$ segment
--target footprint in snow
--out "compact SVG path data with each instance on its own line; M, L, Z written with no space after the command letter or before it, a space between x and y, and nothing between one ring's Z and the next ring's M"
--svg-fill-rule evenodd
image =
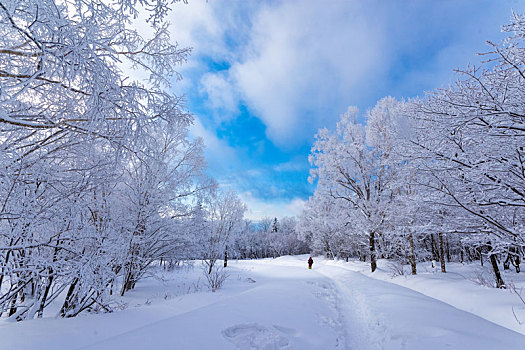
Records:
M287 337L283 333L283 327L275 326L270 328L254 323L247 324L240 324L229 327L222 331L223 336L235 345L237 349L248 350L278 350L282 349L291 350L292 348ZM294 330L285 329L291 332Z

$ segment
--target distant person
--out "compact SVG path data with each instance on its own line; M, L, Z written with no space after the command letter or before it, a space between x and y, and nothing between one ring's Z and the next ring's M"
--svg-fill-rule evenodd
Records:
M308 268L311 269L312 269L313 262L314 262L311 256L310 256L308 260Z

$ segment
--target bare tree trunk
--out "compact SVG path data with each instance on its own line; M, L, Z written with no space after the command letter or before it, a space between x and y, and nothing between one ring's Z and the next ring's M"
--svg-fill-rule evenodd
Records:
M500 273L495 254L490 254L490 261L492 265L496 280L496 284L497 288L500 288L505 289L506 287L504 282L501 276L501 273Z
M429 240L427 235L422 241L422 242L424 246L424 250L427 251L431 251L431 245L429 249Z
M431 234L431 245L433 260L438 260L438 248L437 250L435 240L434 238L434 234Z
M9 257L11 253L11 250L8 250L5 257L4 264L2 268L2 270L0 274L0 288L2 287L3 279L5 274L4 273L4 267L6 267L9 261ZM9 245L10 246L14 245L13 244L13 238L11 238Z
M9 317L16 313L17 309L17 303L18 293L16 293L13 297L11 301L11 306L8 315Z
M509 253L507 253L506 258L503 264L504 270L509 270L510 268L511 258L511 254Z
M212 272L212 269L215 263L215 260L210 259L208 272L209 276Z
M480 259L481 266L484 266L483 257L483 249L484 248L480 247L479 246L478 251Z
M370 250L371 270L373 272L376 270L377 266L376 260L375 241L375 232L370 232L369 245Z
M410 251L409 260L411 267L412 275L416 275L417 274L416 263L415 250L415 246L413 236L412 232L411 234L410 232L409 237Z
M496 257L496 256L497 255L492 252L492 246L490 241L488 241L486 247L487 248L489 255L489 259L491 263L495 277L496 281L496 287L504 289L506 287L501 275Z
M123 296L124 296L125 292L134 288L135 280L134 276L131 270L127 272L124 281L121 291L120 295Z
M447 234L446 239L446 254L447 262L450 263L451 259L450 248L448 236Z
M446 273L445 262L444 249L443 238L443 234L441 233L438 234L439 238L439 254L440 258L441 268L442 273Z
M49 275L47 283L43 294L41 299L39 308L37 312L37 318L42 318L43 316L43 310L44 310L47 299L53 280L53 271L51 267L48 268Z
M69 288L63 305L60 311L60 316L65 317L68 311L73 307L74 301L74 292L76 287L79 280L78 278L74 278Z
M519 248L515 246L510 246L509 248L509 252L507 257L507 261L513 265L517 273L521 272L520 271L520 255L521 253ZM504 267L505 269L505 264Z

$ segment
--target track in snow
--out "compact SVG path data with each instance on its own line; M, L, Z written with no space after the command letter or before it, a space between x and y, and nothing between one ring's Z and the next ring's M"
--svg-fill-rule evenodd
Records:
M314 349L441 349L446 348L505 349L516 348L516 344L525 344L524 336L406 288L367 277L359 273L326 263L316 262L313 270L306 269L306 257L284 257L275 259L232 262L229 279L225 288L215 293L197 293L111 314L87 316L71 319L46 319L14 324L0 324L0 349L80 349L207 349L263 349L267 350Z

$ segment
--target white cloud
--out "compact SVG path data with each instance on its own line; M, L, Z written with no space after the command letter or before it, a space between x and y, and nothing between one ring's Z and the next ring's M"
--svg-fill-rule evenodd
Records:
M273 166L273 170L276 172L292 172L305 171L309 169L308 157L304 153L299 156L294 158L287 162L280 163Z
M238 158L235 149L231 147L225 142L217 137L215 133L205 128L199 119L195 118L194 122L189 131L191 136L195 138L199 137L203 139L206 147L204 151L209 167L215 170L218 175L223 175L228 173L232 167L236 167L238 164Z
M207 64L199 59L205 56L216 62L228 62L226 69L220 72L209 72L199 79L199 90L207 94L209 104L213 110L227 112L222 116L216 112L216 121L230 118L234 114L241 99L267 127L267 136L279 146L310 138L326 119L335 120L348 102L341 95L358 95L363 77L381 71L381 29L362 14L364 8L361 2L336 2L322 3L317 1L289 2L243 2L226 4L219 1L192 1L188 6L178 2L171 17L173 37L183 46L192 46L195 50L189 63L182 68L189 70L200 64ZM317 112L328 105L332 105L326 115ZM309 120L308 124L303 123L306 116Z
M250 208L249 217L293 215L305 203L300 200L262 200L262 196L279 198L287 193L285 186L276 186L249 167L263 165L276 172L301 171L305 163L296 159L280 164L254 164L238 159L243 149L235 149L217 137L215 129L229 124L224 122L238 115L240 103L245 104L250 114L265 123L267 136L281 149L296 151L322 127L333 128L341 112L349 105L357 105L365 109L385 95L410 97L446 83L451 76L451 69L467 64L483 46L484 39L495 39L486 33L496 32L510 15L510 0L498 2L472 0L460 3L428 1L413 2L357 1L273 0L265 2L243 1L194 0L187 5L178 3L171 17L173 37L183 46L191 46L195 49L188 65L182 67L187 80L177 87L200 92L202 99L198 106L203 113L204 127L198 120L192 130L193 134L203 137L207 146L206 155L214 175L221 184L240 191ZM262 148L265 142L254 139ZM249 188L252 192L241 192Z
M279 145L310 137L326 117L315 112L345 95L358 94L364 76L373 76L382 70L382 43L383 37L379 27L371 23L370 19L362 15L363 10L359 2L334 2L326 3L309 1L299 4L295 2L283 2L273 6L267 6L257 14L252 23L249 44L244 48L241 59L233 64L230 71L233 80L242 97L267 127L267 136ZM335 112L331 119L335 119L339 112ZM303 123L306 116L309 124Z
M292 213L293 216L299 216L300 214L303 210L306 203L306 201L302 199L298 198L296 198L286 205L286 208L288 212Z
M206 94L208 99L207 100L209 106L214 112L214 119L218 122L232 118L238 110L239 99L231 85L232 85L225 74L217 73L207 73L200 79L200 92Z
M212 55L214 56L223 55L228 51L226 45L224 45L223 38L224 33L227 28L227 24L220 21L217 15L217 10L212 1L192 1L188 4L181 2L174 3L174 9L170 14L170 29L173 34L173 38L182 46L194 47L194 55ZM190 59L190 64L195 64L194 60Z
M256 221L266 217L274 217L281 218L287 216L298 216L304 207L305 201L299 198L296 198L290 201L277 200L275 201L265 201L253 196L251 192L247 191L239 194L239 196L248 207L245 217L248 219Z
M193 1L188 5L176 4L172 22L174 35L181 44L195 47L195 57L204 56L218 63L228 62L220 73L212 72L200 79L200 89L207 93L210 106L227 114L217 115L219 122L234 116L240 98L266 126L267 136L280 147L292 146L310 139L319 127L331 126L348 104L366 107L384 95L414 94L414 88L427 90L447 82L452 69L473 57L477 47L482 47L486 29L481 33L480 26L496 28L510 15L509 1L498 3L468 1L459 6L455 3L426 1L403 3L372 1L340 1L324 2L312 0L300 1L238 2L205 1ZM428 62L410 62L426 58ZM413 73L403 71L408 66ZM437 49L440 53L427 55ZM392 66L399 63L394 72ZM485 16L488 11L494 15ZM482 35L480 42L475 41Z

